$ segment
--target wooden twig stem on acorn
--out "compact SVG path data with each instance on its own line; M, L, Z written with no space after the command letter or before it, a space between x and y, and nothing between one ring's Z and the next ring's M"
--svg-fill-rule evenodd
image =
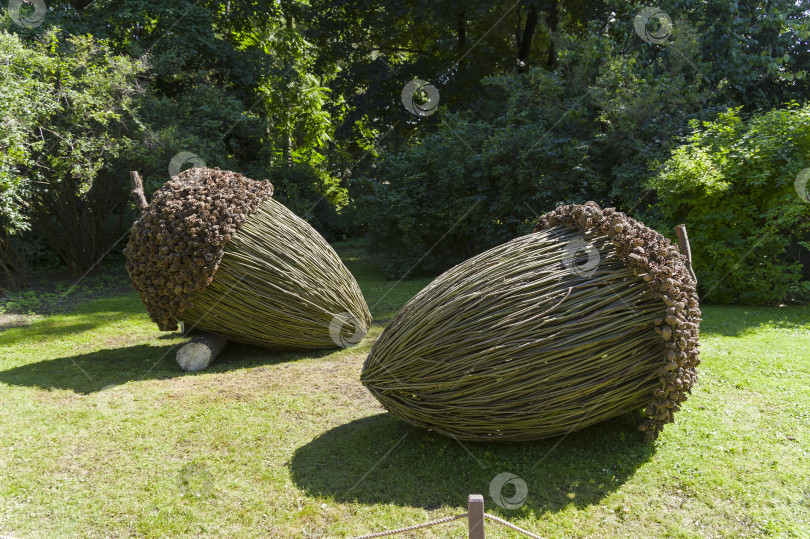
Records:
M132 186L132 194L139 213L142 213L148 206L145 196L142 181L137 171L131 171L130 175Z
M685 224L680 224L675 229L678 238L680 249L686 258L686 265L689 272L697 284L697 278L692 266L692 258L690 245Z

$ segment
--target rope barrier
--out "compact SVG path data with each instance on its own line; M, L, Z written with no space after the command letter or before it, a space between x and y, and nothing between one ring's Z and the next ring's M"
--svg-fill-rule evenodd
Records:
M543 538L506 521L496 516L484 512L484 517L490 520L512 529L521 533L529 537L536 539L543 539Z
M403 528L381 532L371 534L357 537L354 539L369 539L393 535L442 524L467 517L467 513L448 517L446 517L422 524L414 525Z

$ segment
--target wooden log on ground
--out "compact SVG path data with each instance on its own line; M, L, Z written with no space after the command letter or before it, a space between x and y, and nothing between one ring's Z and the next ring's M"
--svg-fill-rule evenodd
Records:
M207 368L225 347L228 341L222 337L208 333L202 332L197 334L177 352L176 360L178 364L183 370L195 372Z

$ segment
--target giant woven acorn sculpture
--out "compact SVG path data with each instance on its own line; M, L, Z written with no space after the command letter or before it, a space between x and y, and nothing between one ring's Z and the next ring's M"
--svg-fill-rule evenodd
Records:
M561 207L541 217L534 233L515 239L472 258L442 274L403 307L375 343L363 367L362 382L387 410L408 422L462 440L528 440L561 435L630 412L643 410L638 428L652 439L674 416L697 379L699 311L691 262L667 238L613 209L600 209L594 202Z
M327 348L356 343L370 325L371 315L356 281L327 242L307 223L271 197L274 187L267 181L256 181L236 173L217 169L193 168L175 176L157 191L134 225L125 253L127 270L151 317L163 331L177 330L178 322L204 332L178 353L178 362L190 371L204 368L223 347L226 339L276 349L300 349Z

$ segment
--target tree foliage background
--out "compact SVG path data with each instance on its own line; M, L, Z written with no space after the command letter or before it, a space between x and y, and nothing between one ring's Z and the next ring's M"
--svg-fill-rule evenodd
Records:
M673 0L660 5L673 24L662 40L642 39L635 22L645 3L586 0L532 0L509 3L450 0L280 0L276 2L185 0L49 1L41 26L17 25L7 12L0 21L0 101L0 286L24 286L33 269L63 263L76 277L95 269L107 251L116 252L133 216L127 192L128 170L139 170L150 193L168 179L171 158L185 151L197 161L273 181L279 199L316 226L330 240L363 236L384 270L393 277L440 270L530 229L537 215L559 204L591 200L620 208L668 232L677 221L690 228L703 293L715 301L773 303L808 300L809 206L788 188L801 169L810 167L804 139L810 56L809 10L792 0ZM422 118L405 110L400 95L406 83L419 78L437 87L441 105ZM645 28L655 36L662 19L653 17ZM760 245L746 252L756 238L773 233ZM21 8L30 15L35 3Z

